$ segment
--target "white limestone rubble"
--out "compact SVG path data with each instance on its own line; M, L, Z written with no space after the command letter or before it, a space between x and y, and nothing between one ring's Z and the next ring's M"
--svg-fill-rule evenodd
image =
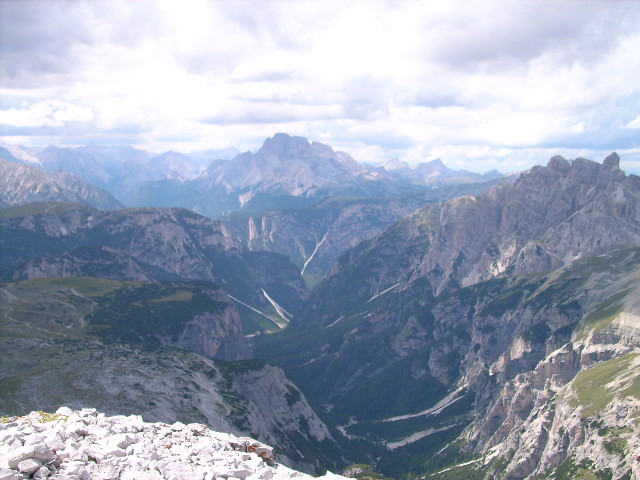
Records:
M212 480L216 479L237 480L307 480L313 477L276 463L272 448L251 438L216 432L201 424L185 424L177 422L172 425L144 422L140 416L106 416L92 408L75 411L62 406L54 415L33 412L26 416L4 418L0 424L0 480L44 479L93 480L162 480ZM335 480L345 478L328 472L321 479Z

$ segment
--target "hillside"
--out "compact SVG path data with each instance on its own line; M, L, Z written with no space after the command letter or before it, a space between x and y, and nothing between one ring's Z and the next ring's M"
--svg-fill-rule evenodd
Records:
M482 193L497 183L510 182L508 176L496 180L440 187L409 195L386 197L326 197L307 205L269 210L264 207L253 213L251 204L242 211L232 213L219 219L227 229L252 250L266 250L287 255L298 267L309 283L313 284L328 275L335 261L346 251L362 241L372 238L403 217L428 204L445 201L458 196Z
M235 307L216 285L200 282L164 284L114 281L84 278L40 279L4 284L0 287L2 323L0 330L0 411L5 415L25 415L34 410L54 411L65 404L75 408L94 407L108 414L141 415L147 421L172 423L177 421L203 423L217 430L252 436L275 447L283 463L310 471L330 465L340 456L332 436L307 403L305 398L280 369L258 360L225 362L211 358L247 359L248 353Z
M252 252L235 239L218 223L183 209L140 208L101 212L76 204L35 204L0 211L2 276L6 281L44 277L100 277L118 280L154 281L203 280L215 282L227 291L237 304L247 332L281 328L289 319L284 311L295 312L308 291L296 267L283 256L267 252Z
M325 420L341 432L342 440L360 451L360 463L374 463L385 475L414 477L443 470L449 465L470 462L467 466L441 472L436 478L535 478L556 472L586 470L623 476L636 471L638 424L634 419L640 405L635 383L636 371L635 354L640 353L637 290L640 255L638 249L638 179L619 170L613 155L602 165L585 160L566 161L555 157L548 167L536 167L511 185L498 186L481 196L463 198L427 207L393 225L386 232L346 253L326 280L320 284L284 333L255 339L255 354L279 364L303 391Z

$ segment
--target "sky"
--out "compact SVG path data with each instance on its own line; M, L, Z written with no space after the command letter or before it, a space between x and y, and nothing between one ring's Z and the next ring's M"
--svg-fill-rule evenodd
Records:
M640 1L564 1L376 1L138 0L132 1L0 0L0 143L37 145L128 144L156 152L235 148L255 151L266 138L280 131L328 144L366 163L398 158L412 164L439 158L451 168L513 172L546 163L553 154L599 160L615 149L622 158L621 167L629 172L640 172Z

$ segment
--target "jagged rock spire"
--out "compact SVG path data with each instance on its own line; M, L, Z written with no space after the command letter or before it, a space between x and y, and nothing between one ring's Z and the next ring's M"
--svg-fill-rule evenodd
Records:
M610 153L604 160L602 164L606 166L619 168L620 159L619 155L615 152Z

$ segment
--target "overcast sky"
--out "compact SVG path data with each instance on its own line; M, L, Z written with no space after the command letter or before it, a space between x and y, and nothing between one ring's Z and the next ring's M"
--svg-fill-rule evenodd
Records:
M235 146L243 150L256 150L265 138L279 131L304 136L347 152L360 161L378 161L396 157L413 163L438 158L454 169L516 171L544 162L554 154L600 160L613 149L620 153L625 170L640 172L640 2L604 1L420 1L148 1L72 1L0 0L0 135L0 142L30 145L131 144L154 151L186 151Z

